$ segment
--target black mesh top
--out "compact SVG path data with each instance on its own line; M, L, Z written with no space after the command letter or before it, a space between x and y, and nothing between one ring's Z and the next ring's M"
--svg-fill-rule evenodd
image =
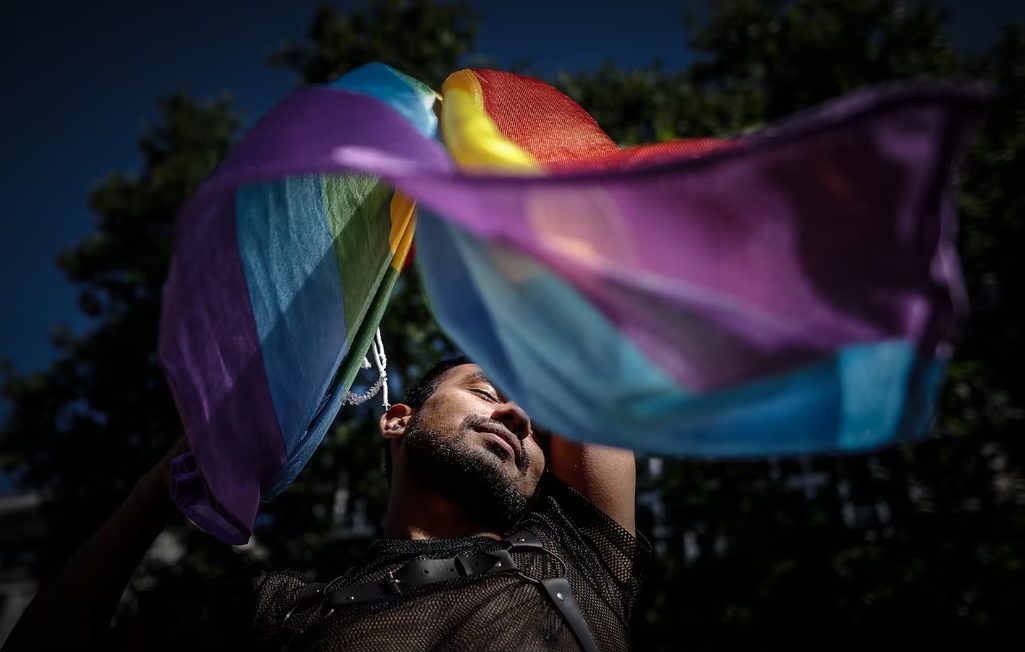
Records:
M208 598L194 601L157 627L159 640L152 642L168 649L196 651L238 649L303 651L312 650L374 651L465 650L580 650L572 632L538 586L512 574L496 573L447 580L373 602L342 607L325 617L318 605L298 610L287 623L303 631L294 635L280 625L308 580L295 573L273 572L244 581L227 581L212 586ZM629 623L650 549L643 537L635 538L576 491L546 472L535 498L516 529L528 529L552 554L532 552L510 553L522 572L535 579L566 576L598 646L605 652L627 650L630 646ZM380 580L415 558L446 558L472 552L498 549L499 541L478 537L423 540L379 540L371 545L368 565L348 569L332 586L343 586Z

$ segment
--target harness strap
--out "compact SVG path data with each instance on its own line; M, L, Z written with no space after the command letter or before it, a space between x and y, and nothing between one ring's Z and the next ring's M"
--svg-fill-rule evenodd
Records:
M409 562L396 571L390 571L383 581L333 588L330 592L330 605L335 608L346 605L376 600L389 596L398 595L420 587L456 578L480 575L492 572L511 571L519 570L506 549L502 549L492 552L480 552L444 559L417 559Z
M521 530L499 541L501 548L490 552L478 552L445 559L416 559L389 573L383 581L332 588L325 593L326 583L312 583L303 588L283 622L283 626L298 609L315 601L324 603L325 597L332 611L337 608L403 594L408 591L424 586L460 577L467 577L499 572L516 572L523 578L542 587L551 602L560 614L585 652L600 652L566 578L560 577L539 580L521 574L509 552L545 552L542 543L529 531Z
M584 652L600 652L597 644L573 594L567 579L562 577L539 580L541 584L552 603L560 613L573 633Z

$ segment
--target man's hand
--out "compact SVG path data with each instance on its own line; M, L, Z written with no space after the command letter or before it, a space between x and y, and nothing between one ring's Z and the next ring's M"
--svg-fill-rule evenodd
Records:
M169 471L172 460L189 450L188 443L184 435L171 447L161 460L139 479L132 493L139 493L144 502L151 503L156 512L165 514L169 517L173 517L176 512L169 493Z

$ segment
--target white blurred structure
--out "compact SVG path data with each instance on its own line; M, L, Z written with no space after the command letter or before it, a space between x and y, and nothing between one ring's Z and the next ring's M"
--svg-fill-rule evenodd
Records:
M0 646L4 643L21 614L34 596L37 586L28 563L26 545L33 539L43 536L44 526L40 510L41 497L34 493L0 494Z

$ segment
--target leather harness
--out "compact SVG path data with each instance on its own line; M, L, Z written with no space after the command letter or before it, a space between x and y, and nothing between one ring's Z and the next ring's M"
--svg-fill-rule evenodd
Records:
M512 574L540 587L567 624L584 652L599 652L599 649L575 598L566 577L538 579L525 575L514 562L510 553L515 552L547 553L562 561L550 551L528 530L520 530L498 541L501 548L490 552L476 552L445 559L416 559L389 573L383 581L338 587L332 587L330 583L312 583L303 588L292 607L280 625L293 631L289 641L304 630L291 628L286 624L296 611L317 602L329 610L324 617L346 606L388 598L428 585L456 578L498 573Z

